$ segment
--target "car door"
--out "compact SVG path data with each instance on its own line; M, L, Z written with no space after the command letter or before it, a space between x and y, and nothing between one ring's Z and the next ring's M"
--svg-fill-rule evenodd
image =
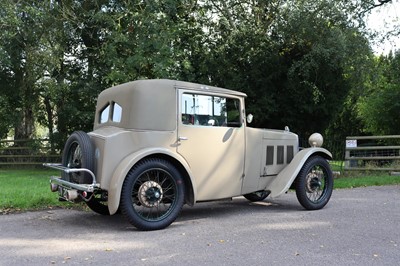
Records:
M182 155L188 163L196 180L194 186L197 191L197 200L200 201L225 198L240 195L242 183L244 167L244 159L245 139L241 98L227 97L210 93L211 94L203 94L188 90L179 90L178 143L177 149L178 153Z

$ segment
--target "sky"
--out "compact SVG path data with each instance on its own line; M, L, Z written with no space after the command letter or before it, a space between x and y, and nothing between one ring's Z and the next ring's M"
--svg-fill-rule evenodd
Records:
M386 4L377 8L373 9L371 14L367 17L366 22L370 29L378 32L384 36L389 31L393 30L394 26L400 24L400 0L393 0L392 4ZM387 55L391 50L400 50L400 37L399 35L396 37L392 37L387 40L383 41L379 39L371 41L371 45L373 49L375 54L383 54Z

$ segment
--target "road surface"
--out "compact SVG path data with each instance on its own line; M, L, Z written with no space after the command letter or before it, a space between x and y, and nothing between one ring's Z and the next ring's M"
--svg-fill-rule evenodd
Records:
M232 200L198 204L194 207L185 206L179 218L169 228L159 231L143 232L135 230L121 215L103 216L90 212L74 210L60 209L4 215L0 215L0 265L88 265L92 264L105 265L320 265L398 265L400 261L400 186L385 186L351 189L335 190L329 203L324 209L316 211L305 211L297 201L295 193L291 192L275 199L270 199L257 203L251 203L241 197Z

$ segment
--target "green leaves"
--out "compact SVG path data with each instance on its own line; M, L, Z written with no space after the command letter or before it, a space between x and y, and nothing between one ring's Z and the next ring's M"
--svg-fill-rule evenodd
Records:
M377 135L396 135L400 130L400 76L400 53L395 53L394 55L382 56L375 61L375 72L371 73L371 78L367 86L369 92L359 98L358 105L359 116L365 124L365 132Z
M142 78L169 78L209 84L243 91L248 94L247 111L255 114L254 126L282 128L286 125L303 136L315 131L324 131L327 127L345 119L351 120L344 110L349 111L365 88L378 81L372 78L365 83L371 55L359 12L367 7L365 1L310 1L296 0L286 1L224 0L110 1L106 0L84 1L18 1L5 0L0 3L0 80L2 85L0 89L0 134L5 134L10 128L21 129L26 122L31 126L37 121L48 128L50 136L58 135L60 142L71 132L78 129L91 130L96 98L99 92L110 86ZM372 106L369 99L363 98L366 106ZM21 132L28 137L34 132ZM22 115L32 111L34 116ZM17 109L22 112L6 112ZM360 114L367 113L365 107ZM392 82L382 80L383 84Z

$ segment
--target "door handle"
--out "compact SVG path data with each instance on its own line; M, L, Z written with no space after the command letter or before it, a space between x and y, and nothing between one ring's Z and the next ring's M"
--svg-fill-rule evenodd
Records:
M178 139L178 141L188 140L188 138L183 136L179 136Z

